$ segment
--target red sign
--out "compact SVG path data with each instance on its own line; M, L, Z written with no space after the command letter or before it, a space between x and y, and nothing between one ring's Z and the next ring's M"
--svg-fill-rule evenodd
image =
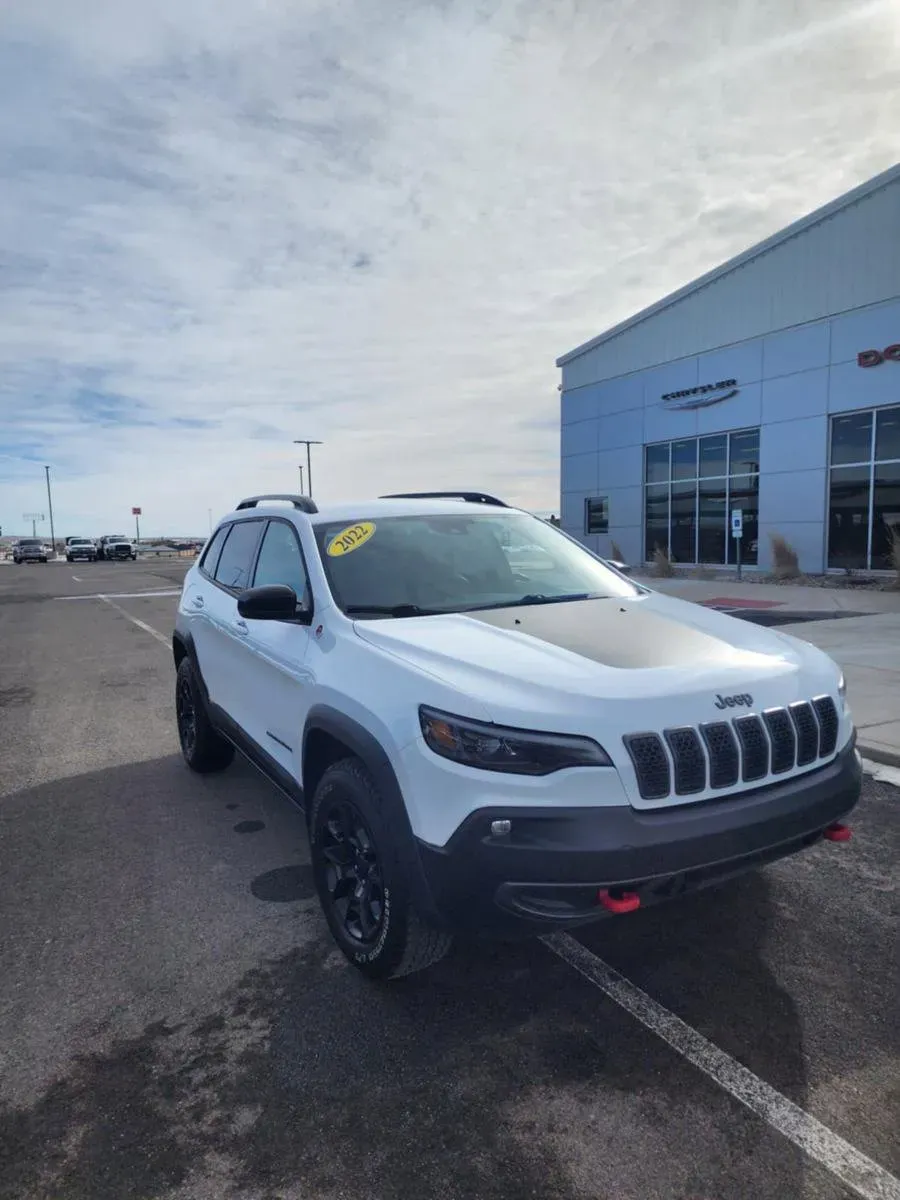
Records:
M865 368L877 366L886 361L900 362L900 342L889 345L881 351L873 349L859 352L857 357L858 365Z
M138 516L142 515L142 511L141 507L133 507L131 511L133 516Z

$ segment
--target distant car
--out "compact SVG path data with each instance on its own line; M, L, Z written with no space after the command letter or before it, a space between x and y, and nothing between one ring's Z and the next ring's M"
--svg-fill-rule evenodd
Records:
M97 547L97 558L107 561L136 560L136 546L124 535L115 534L111 535L103 535Z
M71 538L67 540L66 553L66 561L70 563L77 561L96 561L97 555L97 549L92 540L80 538Z
M15 546L13 552L13 562L19 564L30 562L39 562L46 563L48 559L47 549L39 538L26 538L19 541Z

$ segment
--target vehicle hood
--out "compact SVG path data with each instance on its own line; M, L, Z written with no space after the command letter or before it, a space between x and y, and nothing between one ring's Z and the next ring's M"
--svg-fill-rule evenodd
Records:
M358 636L472 699L469 715L541 729L564 729L596 734L598 715L624 733L719 719L836 691L839 669L827 656L806 642L657 592L633 598L610 598L404 619L357 622ZM717 708L717 697L750 696L752 703L727 711Z

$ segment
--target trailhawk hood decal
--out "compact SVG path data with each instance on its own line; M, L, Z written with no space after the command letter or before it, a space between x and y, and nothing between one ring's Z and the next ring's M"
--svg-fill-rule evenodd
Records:
M715 705L718 696L752 695L754 710L835 690L835 667L825 655L807 643L682 600L654 593L640 597L601 599L395 620L358 622L359 637L466 694L495 721L532 719L532 728L558 728L557 714L586 717L598 703L620 702L624 731L709 721L721 715ZM688 702L685 709L672 704L681 698Z

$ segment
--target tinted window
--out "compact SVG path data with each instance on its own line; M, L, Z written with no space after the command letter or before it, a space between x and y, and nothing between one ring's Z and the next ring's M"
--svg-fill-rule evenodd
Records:
M672 445L672 478L689 480L697 478L697 439L675 440Z
M831 460L833 465L866 462L871 460L871 445L872 413L869 411L861 413L854 413L836 417L832 421Z
M699 460L701 477L720 477L727 474L727 435L717 435L700 439Z
M666 482L669 478L670 469L669 462L669 443L646 446L646 483Z
M243 589L248 588L254 553L260 532L261 520L234 522L225 541L214 576L217 582L228 588Z
M609 518L607 497L599 497L586 500L585 505L586 510L585 519L586 532L590 534L608 531Z
M878 412L876 420L876 447L875 456L877 460L900 460L900 407L882 410Z
M201 569L209 575L214 575L221 549L230 527L226 525L217 530L209 543L201 563Z
M730 434L730 474L735 475L751 474L759 471L759 429Z
M299 600L307 599L307 576L297 535L288 523L281 521L270 521L262 542L253 581L255 587L270 584L283 584L293 588Z

